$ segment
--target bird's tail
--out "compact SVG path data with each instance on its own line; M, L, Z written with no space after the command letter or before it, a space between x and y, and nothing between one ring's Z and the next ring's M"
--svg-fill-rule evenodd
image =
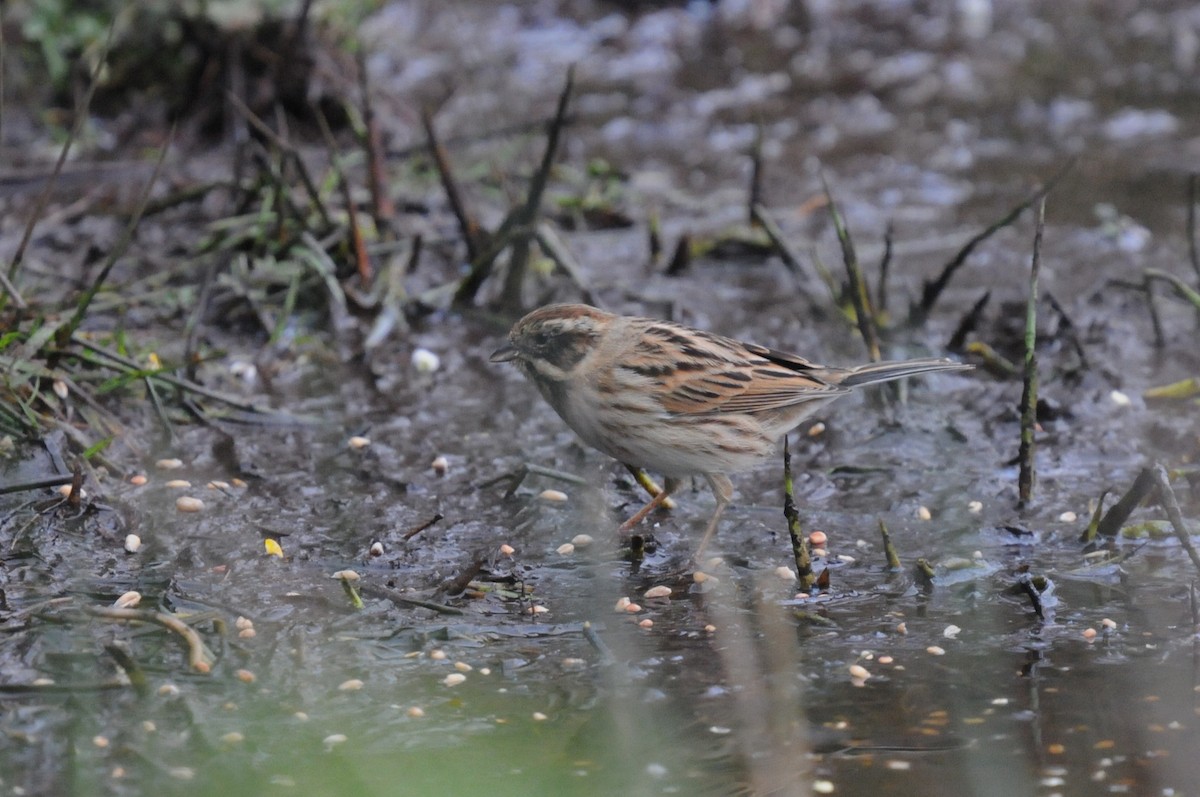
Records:
M898 379L926 372L973 369L972 365L957 362L948 359L927 358L873 363L850 369L838 384L850 388Z

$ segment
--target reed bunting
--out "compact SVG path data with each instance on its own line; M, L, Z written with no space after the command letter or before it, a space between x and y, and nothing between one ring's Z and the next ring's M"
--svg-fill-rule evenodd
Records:
M823 367L796 355L659 320L617 315L582 304L557 304L536 309L514 324L506 344L491 355L492 362L514 362L565 422L587 444L629 466L649 468L665 475L664 488L620 527L621 532L630 531L679 487L684 476L704 475L714 494L717 504L696 554L704 549L732 496L733 486L725 473L745 469L772 454L779 439L824 405L858 387L927 372L968 369L973 367L942 358L873 363L852 368Z

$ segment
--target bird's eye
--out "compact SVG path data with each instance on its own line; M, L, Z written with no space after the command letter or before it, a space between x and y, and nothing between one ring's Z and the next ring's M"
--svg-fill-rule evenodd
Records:
M534 343L538 346L545 346L549 341L550 337L548 333L544 331L539 331L534 336Z

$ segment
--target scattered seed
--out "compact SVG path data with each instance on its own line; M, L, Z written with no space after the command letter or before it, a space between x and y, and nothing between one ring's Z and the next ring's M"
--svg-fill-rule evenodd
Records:
M531 615L535 615L549 613L549 608L543 605L537 604L528 608L526 612Z
M92 740L95 747L103 749L108 747L110 743L108 738L102 735L95 735Z
M889 655L883 655L878 658L878 662L885 665L890 664L894 661L893 657Z
M1065 751L1065 746L1060 743L1052 743L1047 746L1047 752L1053 755L1062 755Z
M425 373L431 373L437 371L440 366L440 358L436 353L424 348L418 348L413 351L411 359L412 365L418 372Z
M257 679L256 675L252 672L246 669L240 669L235 672L235 676L241 681L248 684L254 683Z
M574 553L575 549L574 545L570 543L566 543L559 546L556 551L559 555L563 555L565 556Z
M1074 523L1077 519L1077 514L1072 511L1065 511L1059 515L1058 520L1065 523Z
M541 712L533 712L531 718L535 721L545 721L549 718L547 715Z
M824 531L816 530L809 534L809 543L814 546L819 547L824 547L827 543L827 535Z
M310 717L306 712L302 711L297 711L292 714L293 718L299 721L304 722L309 721Z
M1129 396L1123 392L1118 390L1113 390L1110 394L1110 398L1113 403L1119 407L1125 407L1130 406L1132 402Z
M195 777L195 771L193 768L184 766L172 766L166 768L167 774L172 778L183 781L192 781Z
M824 558L828 556L828 552L825 548L821 547L816 547L812 549L812 556L820 558Z
M456 670L463 673L469 672L473 670L473 667L469 664L465 662L461 661L456 661L453 666Z
M411 718L422 718L426 715L423 709L417 706L412 706L406 710L406 715Z
M372 542L369 548L369 554L373 557L379 557L383 555L385 551L382 542L377 540Z
M256 637L256 630L253 628L246 628L238 631L238 637L242 639L251 639Z
M587 663L583 658L568 657L561 660L561 666L565 669L576 670L585 668Z
M1090 641L1094 639L1097 635L1097 631L1093 628L1088 627L1082 631L1082 635L1086 640Z
M849 665L849 673L852 679L860 681L864 681L870 678L871 676L870 672L864 667L858 664Z
M654 623L652 619L646 618L639 622L639 627L646 629L653 627Z
M231 483L233 487L240 489L246 488L249 485L243 480L238 478L234 478Z
M665 585L658 585L647 589L644 593L644 597L648 599L665 598L670 596L672 592L671 588Z
M812 784L812 789L814 793L821 794L832 794L836 788L831 781L826 780L815 780Z
M928 507L922 505L918 507L916 514L917 519L924 521L931 520L932 514Z
M357 691L362 689L365 684L361 679L350 679L341 683L338 687L338 691Z
M568 495L562 491L551 489L546 489L541 492L538 497L542 500L549 502L560 503L568 501Z
M614 609L615 611L620 612L624 611L627 606L631 603L630 598L623 596L617 600Z
M955 639L962 630L959 626L951 624L946 627L943 632L943 636L950 639Z
M944 655L946 651L942 648L938 646L928 646L925 651L931 655L938 656Z
M435 649L429 653L429 658L433 660L438 661L445 660L448 656L446 652L441 649Z
M693 575L693 581L697 584L702 584L711 581L716 581L713 577L702 571L696 571Z
M132 485L137 486L143 486L148 482L148 478L143 474L136 474L129 479L129 480Z
M788 566L780 566L776 568L775 573L780 579L791 582L797 580L797 576Z
M158 469L165 470L173 470L182 468L185 464L179 458L165 458L157 460L155 464Z
M823 422L816 422L808 430L807 435L811 438L818 437L826 431L826 424Z
M222 480L214 480L206 484L207 488L215 490L228 490L232 487L229 483Z
M704 564L705 569L710 570L714 570L722 566L725 560L719 556L709 558Z
M52 390L60 399L65 400L69 394L69 390L67 384L62 380L57 379L52 382Z
M186 489L192 486L189 481L180 479L167 481L164 486L173 489Z
M503 555L511 557L516 550L510 545L506 544L502 544L499 549L500 553Z
M466 681L466 677L464 674L455 672L447 675L442 681L443 684L448 687L453 687L461 684Z
M220 741L225 744L230 746L239 744L244 741L244 734L234 731L225 734L220 737Z
M141 538L136 534L131 533L127 535L124 541L124 548L127 553L136 553L140 548L142 544Z
M204 507L204 502L200 499L188 496L181 496L175 500L176 509L181 512L188 513L197 513L203 511Z
M140 592L134 591L127 591L117 598L113 605L116 608L131 608L135 607L140 603L142 596Z
M344 734L332 734L324 738L323 742L326 752L330 752L335 747L348 741L348 737Z
M908 771L911 767L911 762L904 760L890 760L885 763L885 768L894 771Z
M358 581L361 577L356 571L347 569L334 572L330 578L341 580L350 581Z
M627 613L633 614L641 611L642 607L636 603L631 602L625 605L624 610Z
M355 450L361 450L366 448L371 445L371 440L364 436L353 436L348 439L347 444L350 449Z
M57 492L64 497L68 497L71 493L72 487L69 483L58 487ZM86 491L81 488L78 492L78 496L82 499L87 497Z
M704 631L709 634L714 633L717 629L715 625L711 624L707 624L704 628Z
M907 629L906 622L899 622L896 627L896 631L901 634L907 634Z
M444 456L439 455L432 461L431 466L432 469L437 476L444 476L448 471L449 464L448 459Z
M162 684L157 691L158 695L165 697L174 697L180 695L180 690L178 686L170 683Z
M582 548L591 545L594 541L593 536L586 534L578 534L573 537L571 541L577 548Z
M844 563L849 564L853 563L857 561L855 557L848 555L844 554L840 554L835 558L839 561Z
M1117 628L1117 623L1113 620L1109 618L1105 618L1101 620L1101 625L1106 629L1111 630Z
M973 500L969 502L967 507L969 512L973 514L977 514L981 513L983 509L983 503L977 500Z

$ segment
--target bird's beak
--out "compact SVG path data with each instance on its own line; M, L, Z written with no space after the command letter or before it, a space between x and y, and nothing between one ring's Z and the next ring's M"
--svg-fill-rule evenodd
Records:
M506 344L493 352L490 356L490 361L496 363L512 361L520 356L520 352L512 344Z

